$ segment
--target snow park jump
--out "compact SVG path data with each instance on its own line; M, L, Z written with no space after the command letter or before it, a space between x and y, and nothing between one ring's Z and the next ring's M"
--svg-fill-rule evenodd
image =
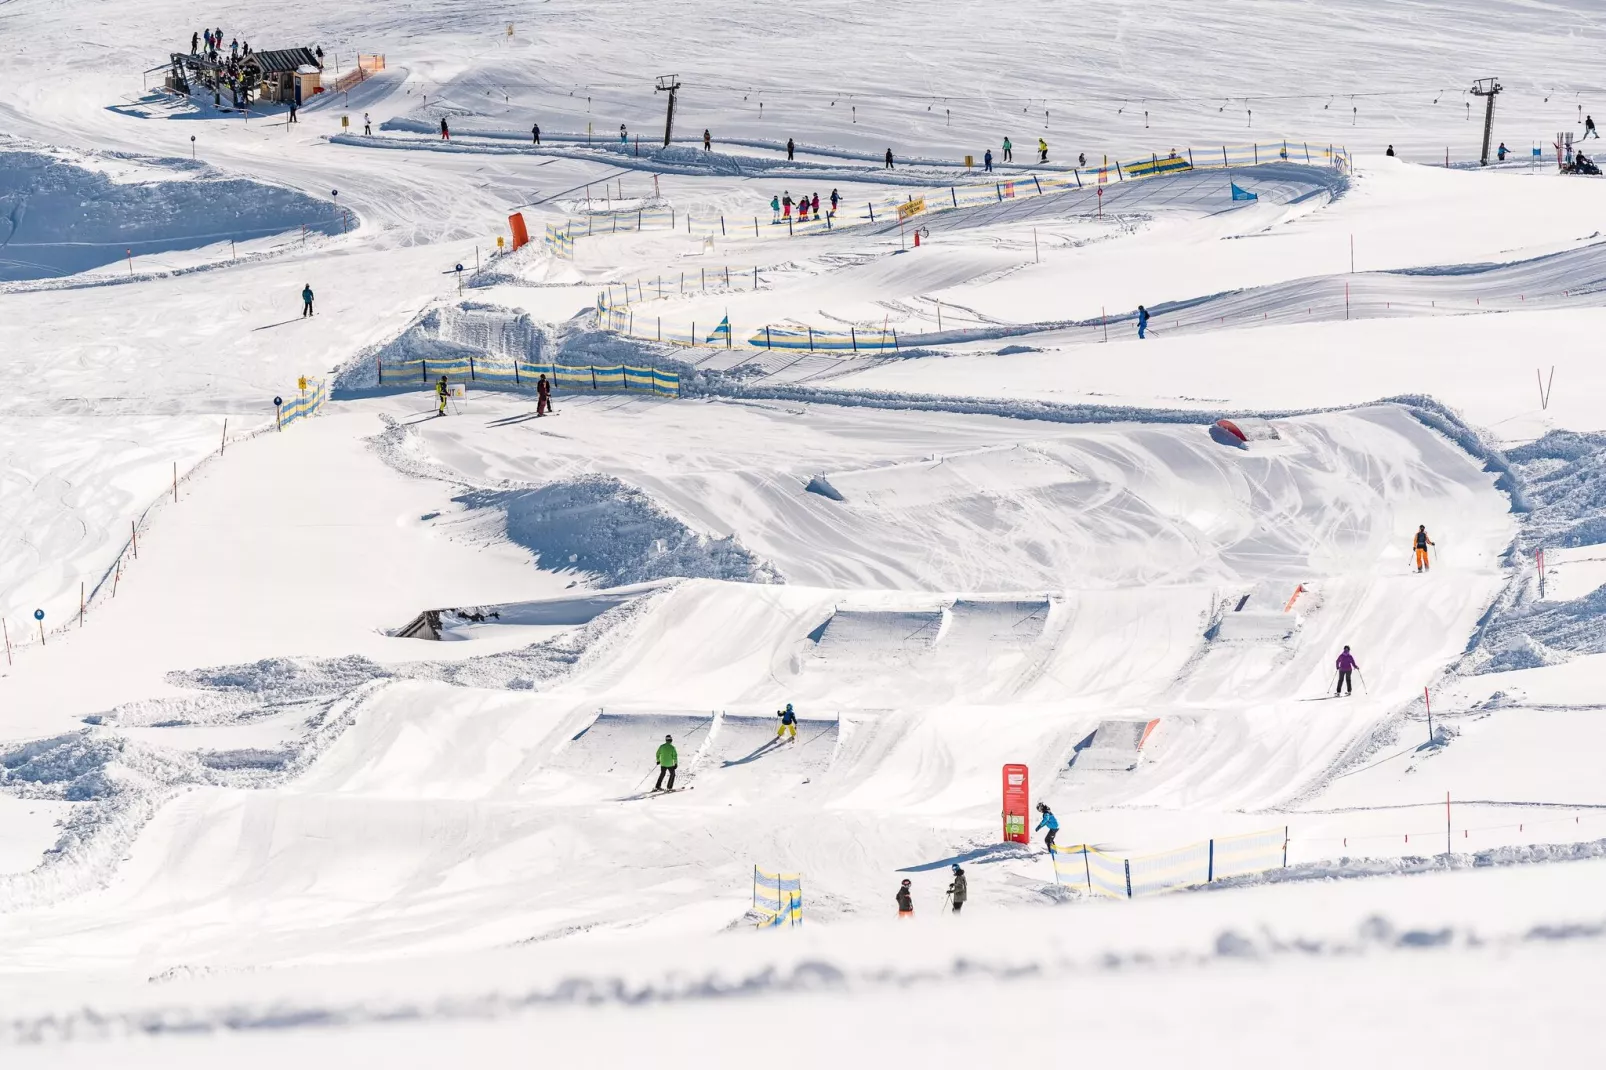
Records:
M1601 719L1606 372L1591 353L1606 289L1594 155L1601 14L1584 6L1187 3L1155 0L1034 11L1029 29L983 5L827 5L778 20L741 5L549 4L508 12L224 5L191 27L151 0L103 6L87 31L56 5L0 1L7 74L0 87L0 361L10 385L0 437L0 1041L6 1066L493 1066L538 1061L591 1066L985 1066L1075 1058L1123 1065L1348 1065L1361 1050L1388 1066L1590 1065L1606 858ZM1057 63L1036 63L1035 42L1077 42Z

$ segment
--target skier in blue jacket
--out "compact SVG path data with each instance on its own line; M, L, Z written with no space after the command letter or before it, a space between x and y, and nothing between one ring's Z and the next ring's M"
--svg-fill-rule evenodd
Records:
M1046 828L1045 845L1051 855L1055 849L1055 838L1059 829L1059 824L1056 817L1046 803L1040 801L1037 805L1037 809L1041 816L1040 824L1033 831L1039 831Z
M783 711L778 711L777 715L780 720L780 725L777 732L777 740L790 729L792 743L797 739L797 719L792 704L788 703Z
M1145 339L1150 318L1150 314L1146 308L1140 304L1137 311L1138 335L1139 339Z

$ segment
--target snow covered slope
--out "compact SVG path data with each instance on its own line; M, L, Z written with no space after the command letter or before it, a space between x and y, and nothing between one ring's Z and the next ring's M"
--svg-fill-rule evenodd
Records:
M785 15L725 2L556 1L489 13L439 1L317 9L274 1L197 12L166 0L89 7L0 0L0 364L10 385L0 427L0 1041L8 1062L505 1062L531 1052L607 1065L1073 1058L1230 1065L1327 1060L1587 1061L1586 1006L1606 824L1595 723L1606 632L1593 547L1606 538L1598 363L1585 343L1602 329L1598 179L1555 174L1553 141L1602 102L1591 49L1606 20L1588 5L1128 0L1100 9L829 1ZM1090 844L1114 871L1216 858L1214 841L1255 832L1282 848L1271 872L1144 902L1103 903L1032 844L1000 844L999 767L1020 761L1059 816L1061 847ZM304 105L235 111L154 88L199 15L256 48L321 45L328 88L362 55L384 54L385 71ZM653 366L680 375L681 397L559 390L556 416L474 374L443 419L427 385L380 375L409 360ZM756 869L803 874L805 929L754 934ZM770 223L771 197L840 193L830 225ZM1493 134L1516 158L1481 170L1478 77L1503 82ZM302 376L336 386L319 415L274 430L274 398L297 398ZM676 140L664 148L656 75L678 72ZM1347 644L1362 664L1354 697L1332 698L1334 656ZM680 749L675 794L652 794L665 735ZM1139 180L1125 164L1172 154L1198 168ZM957 919L942 900L955 863L968 870L971 900ZM1436 540L1430 572L1411 569L1408 538L1422 524ZM1399 1019L1410 998L1447 1027L1431 1039ZM915 194L951 208L890 221L887 206ZM913 880L918 921L893 920L891 890ZM659 344L726 323L730 345ZM580 233L568 259L539 241L549 225ZM517 211L537 243L497 255ZM1030 1035L998 1025L1026 1007L1043 1019ZM775 734L786 702L801 715L796 739ZM811 353L808 338L842 333L849 347ZM1252 433L1241 443L1210 425L1228 415ZM1104 1028L1062 1029L1061 1004ZM635 337L597 320L599 296Z

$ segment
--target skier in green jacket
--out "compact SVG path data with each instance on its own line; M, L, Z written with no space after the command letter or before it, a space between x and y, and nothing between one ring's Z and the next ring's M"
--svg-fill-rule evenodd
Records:
M672 741L672 736L666 735L664 743L657 749L656 760L659 766L659 774L653 792L666 790L673 791L678 761L678 755ZM668 776L668 783L666 789L664 782L666 772Z

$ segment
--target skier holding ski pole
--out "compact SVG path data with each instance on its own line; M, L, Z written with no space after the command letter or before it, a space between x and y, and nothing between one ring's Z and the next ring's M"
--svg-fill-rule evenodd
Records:
M1335 697L1341 694L1352 694L1351 674L1359 669L1358 663L1350 651L1350 647L1346 645L1336 661L1337 677L1337 683L1335 691Z
M914 911L911 892L911 880L903 879L895 897L898 909L898 916L900 920L912 918Z
M1419 525L1419 529L1413 539L1413 543L1416 572L1420 573L1430 568L1429 552L1428 548L1435 545L1426 532L1425 525Z
M948 889L948 893L952 903L952 913L958 915L968 896L968 885L966 875L958 863L954 863L952 867L953 879Z
M438 406L438 415L445 416L447 411L447 401L449 394L449 389L446 376L442 375L436 385L435 391L437 396Z
M777 715L780 720L776 738L778 741L789 729L791 734L790 741L795 743L797 736L797 719L792 703L787 703L783 711L778 711Z
M659 773L653 792L668 790L673 791L678 762L678 754L672 742L672 736L666 734L664 742L657 750L655 759L659 767ZM664 783L666 773L668 778L667 790Z

